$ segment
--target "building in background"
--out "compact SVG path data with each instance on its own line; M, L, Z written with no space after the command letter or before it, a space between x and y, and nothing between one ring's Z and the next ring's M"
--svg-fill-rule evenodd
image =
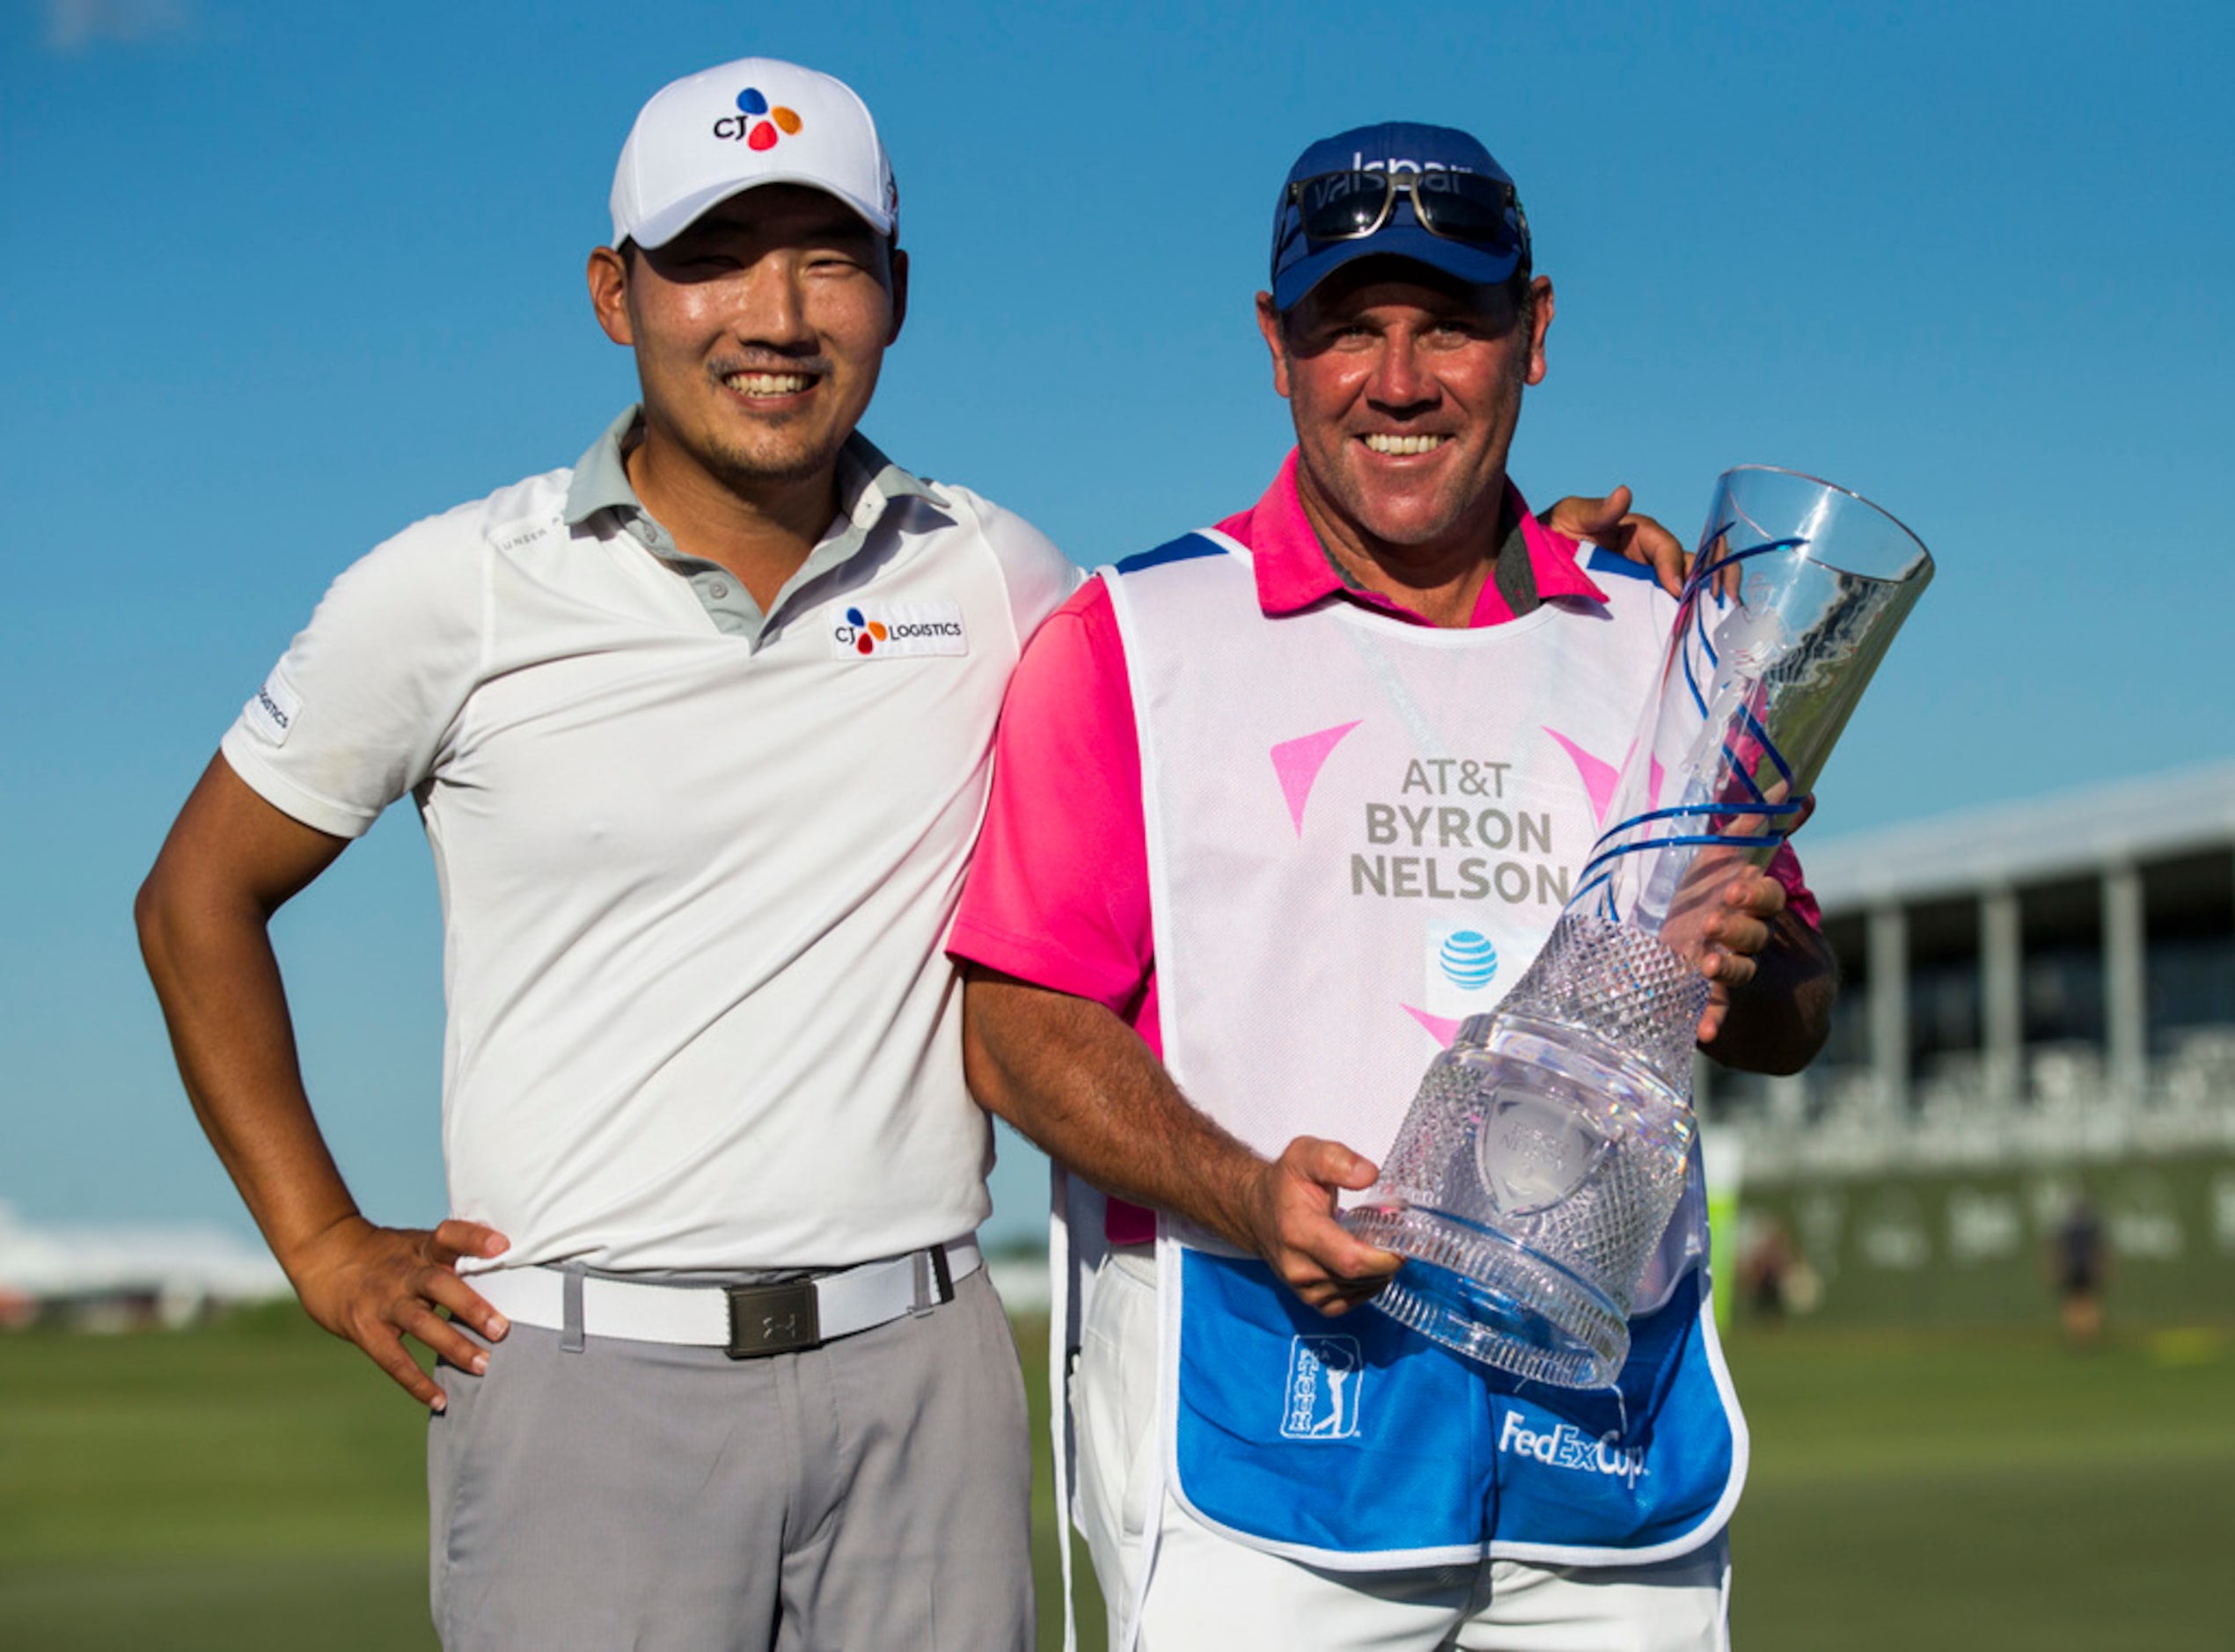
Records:
M1785 1080L1706 1071L1704 1114L1743 1144L1748 1204L1822 1278L1824 1306L1899 1312L2028 1312L2040 1304L2043 1258L2080 1202L2100 1207L2113 1273L2109 1298L2158 1317L2235 1318L2235 764L2224 764L1913 823L1810 847L1804 857L1844 980L1829 1044L1808 1072Z
M176 1327L192 1324L226 1306L288 1296L291 1291L284 1275L263 1246L215 1225L150 1226L77 1224L42 1227L25 1224L5 1202L0 1202L0 1329L55 1323L90 1330L121 1330L156 1325Z

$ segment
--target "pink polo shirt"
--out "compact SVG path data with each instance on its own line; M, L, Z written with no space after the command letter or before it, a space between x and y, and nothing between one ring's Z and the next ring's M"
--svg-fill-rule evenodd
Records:
M1034 635L1011 681L999 727L991 798L948 949L952 956L1106 1005L1161 1056L1139 746L1122 640L1105 584L1091 579ZM1293 451L1256 506L1217 525L1251 552L1261 611L1273 618L1330 600L1354 602L1425 625L1426 618L1378 594L1346 587L1324 553L1297 496ZM1509 484L1540 598L1605 602L1605 596L1579 567L1577 544L1541 526ZM1781 848L1769 868L1812 926L1820 915L1789 848ZM1149 1213L1113 1202L1108 1237L1118 1244L1153 1238ZM1494 625L1515 618L1492 578L1485 580L1469 625Z

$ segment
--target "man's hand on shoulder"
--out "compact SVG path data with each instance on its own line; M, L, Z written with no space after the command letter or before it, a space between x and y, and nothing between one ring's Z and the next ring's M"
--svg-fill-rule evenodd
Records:
M1332 1317L1374 1296L1402 1264L1402 1257L1360 1242L1336 1220L1338 1189L1361 1190L1373 1184L1377 1166L1340 1143L1300 1136L1273 1161L1264 1163L1254 1182L1243 1220L1257 1252L1301 1299Z
M439 1412L447 1403L441 1388L414 1358L402 1340L408 1334L453 1366L479 1374L487 1370L487 1352L459 1330L457 1321L473 1327L491 1341L502 1341L509 1326L456 1271L457 1261L470 1257L492 1260L508 1248L508 1240L483 1224L452 1219L429 1230L383 1228L355 1215L319 1233L292 1261L289 1270L305 1309L321 1327L355 1344L414 1398ZM436 1309L447 1309L453 1319L443 1319Z
M1680 541L1654 517L1630 511L1631 493L1627 486L1619 486L1603 497L1566 497L1556 501L1540 519L1546 527L1570 538L1588 542L1654 569L1659 583L1673 596L1680 596L1691 559Z

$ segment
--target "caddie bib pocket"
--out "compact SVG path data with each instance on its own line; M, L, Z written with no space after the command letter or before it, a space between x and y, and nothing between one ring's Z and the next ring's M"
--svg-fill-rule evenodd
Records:
M1631 1320L1632 1345L1616 1389L1570 1390L1493 1375L1494 1460L1498 1487L1494 1553L1558 1561L1640 1560L1660 1549L1679 1553L1721 1525L1743 1480L1744 1429L1713 1339L1704 1272L1689 1271L1660 1311Z
M1176 1335L1168 1335L1167 1357L1176 1362L1168 1425L1176 1494L1197 1517L1255 1546L1330 1568L1355 1569L1450 1563L1480 1556L1494 1488L1483 1460L1489 1444L1488 1393L1477 1370L1385 1315L1363 1308L1331 1319L1302 1303L1263 1263L1180 1247L1178 1266L1164 1276L1177 1282Z
M1633 1321L1632 1350L1617 1388L1582 1392L1521 1382L1469 1363L1382 1314L1364 1309L1330 1320L1301 1302L1262 1263L1180 1246L1170 1271L1177 1300L1168 1305L1166 1440L1176 1495L1197 1518L1252 1546L1330 1569L1389 1569L1465 1562L1485 1553L1564 1563L1631 1563L1687 1552L1722 1526L1743 1482L1746 1436L1711 1328L1704 1274L1691 1271L1660 1311Z

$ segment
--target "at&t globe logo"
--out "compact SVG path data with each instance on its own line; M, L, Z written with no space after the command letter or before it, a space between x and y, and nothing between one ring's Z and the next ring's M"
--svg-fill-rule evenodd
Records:
M1465 991L1477 990L1491 983L1499 966L1496 949L1488 937L1474 930L1459 930L1447 936L1440 951L1439 961L1443 975L1455 986Z

